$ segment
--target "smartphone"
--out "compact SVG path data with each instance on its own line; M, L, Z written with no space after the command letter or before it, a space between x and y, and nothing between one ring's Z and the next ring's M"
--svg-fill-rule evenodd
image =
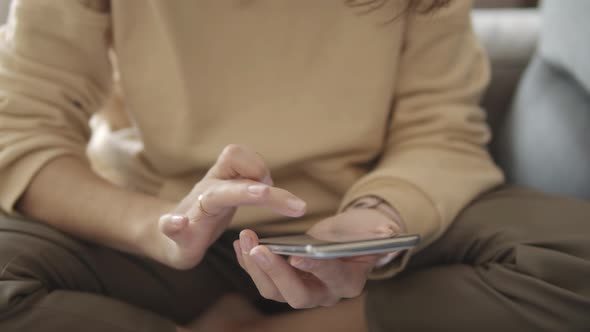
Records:
M403 250L407 250L416 246L420 240L420 236L415 234L407 235L397 235L392 237L382 238L366 239L355 241L329 241L316 238L306 234L277 237L263 238L259 240L260 244L265 245L272 253L283 255L308 257L316 259L330 259L357 256L387 253Z

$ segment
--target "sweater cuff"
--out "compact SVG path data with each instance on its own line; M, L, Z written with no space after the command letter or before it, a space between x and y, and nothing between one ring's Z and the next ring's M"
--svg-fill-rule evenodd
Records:
M381 197L399 213L405 223L408 234L420 234L421 241L416 248L404 252L396 257L393 261L382 267L373 270L369 276L370 279L379 279L388 278L398 273L404 269L408 262L411 255L423 248L433 240L440 228L440 217L435 205L431 200L424 192L414 185L406 181L402 180L386 178L375 178L365 182L358 183L351 188L345 196L341 203L339 210L341 211L352 202L364 196L371 195L375 195Z

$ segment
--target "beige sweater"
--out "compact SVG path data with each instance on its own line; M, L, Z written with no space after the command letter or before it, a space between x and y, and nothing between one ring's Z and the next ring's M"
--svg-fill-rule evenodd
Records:
M473 33L469 17L470 1L457 1L433 15L400 15L404 1L390 0L386 6L365 14L339 0L291 0L113 1L109 13L93 10L76 0L16 1L0 37L0 208L11 214L15 203L40 168L57 156L73 155L90 161L99 174L124 187L173 200L181 199L213 163L224 146L232 142L248 145L265 157L277 184L308 201L308 215L298 220L285 220L264 209L241 208L232 227L252 226L266 232L301 231L359 197L370 194L382 196L401 213L410 232L423 235L422 248L442 234L463 207L481 193L501 183L503 177L484 148L490 137L484 112L476 105L489 77L488 62ZM114 57L117 61L121 88L131 126L116 130L102 117L95 118L92 142L89 121L112 91Z

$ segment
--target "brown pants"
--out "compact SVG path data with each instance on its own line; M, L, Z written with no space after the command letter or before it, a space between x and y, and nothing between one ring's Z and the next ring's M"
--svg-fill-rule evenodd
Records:
M486 195L466 209L442 238L415 256L406 272L389 280L369 283L368 290L367 315L371 331L573 331L590 330L590 203L550 196L517 189L508 189ZM183 323L193 319L209 305L226 292L241 292L264 310L281 310L281 306L261 300L248 277L242 272L234 258L231 243L238 235L228 231L209 251L202 264L190 271L175 271L146 260L75 240L39 223L0 218L0 331L111 331L115 332L148 331L174 331L174 322Z

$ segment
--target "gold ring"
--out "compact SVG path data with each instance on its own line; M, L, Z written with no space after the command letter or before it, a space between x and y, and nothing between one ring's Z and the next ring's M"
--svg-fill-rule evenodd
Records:
M204 198L203 194L200 194L198 197L199 208L203 215L204 215L207 217L214 217L217 215L215 214L210 213L204 208L203 203L203 198Z

